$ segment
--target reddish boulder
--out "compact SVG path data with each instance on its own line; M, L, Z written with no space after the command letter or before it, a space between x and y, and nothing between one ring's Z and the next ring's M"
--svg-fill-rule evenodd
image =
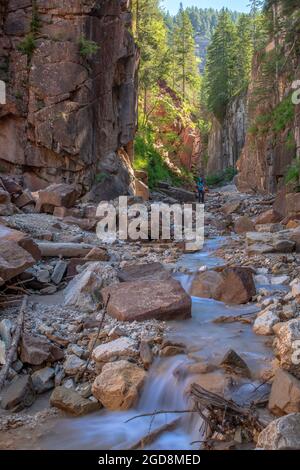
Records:
M249 302L256 294L256 289L251 269L239 267L234 267L232 268L226 268L222 273L223 281L220 287L221 291L219 300L225 303L232 304L244 304Z
M194 280L191 291L191 295L204 298L210 298L230 304L244 304L249 302L256 293L256 290L251 270L247 268L237 267L227 268L220 273L213 271L209 271L197 275Z
M23 272L27 269L35 264L35 259L26 251L15 242L14 241L6 240L7 241L0 240L0 278L2 279L1 283L9 280L17 276Z
M124 268L118 272L118 277L121 282L129 282L141 280L141 279L158 280L170 279L171 277L170 273L165 269L161 263L152 263L148 264L145 264L129 266Z
M276 223L281 221L283 217L282 217L272 209L271 209L264 212L257 217L255 221L255 225L259 225Z
M4 243L9 241L17 243L19 246L31 254L33 258L37 261L41 259L41 253L37 245L28 235L21 232L0 224L0 242Z
M107 301L109 294L108 312L111 316L121 321L140 321L152 319L165 320L187 319L191 317L191 297L185 292L180 283L172 279L160 280L147 280L143 280L131 282L126 282L116 285L104 288L101 292L105 302Z
M58 184L53 184L44 190L38 191L37 212L41 212L43 210L51 211L53 213L55 207L60 207L62 206L68 208L72 207L75 203L79 196L79 194L75 187L75 186L67 184L62 183Z
M48 363L52 363L64 359L64 352L58 347L53 344L42 336L36 336L25 333L22 335L21 346L21 355L20 357L22 362L28 364L37 366L47 362Z
M234 231L238 234L242 234L247 232L251 232L255 230L255 228L254 224L249 217L245 216L241 216L235 221L234 226Z

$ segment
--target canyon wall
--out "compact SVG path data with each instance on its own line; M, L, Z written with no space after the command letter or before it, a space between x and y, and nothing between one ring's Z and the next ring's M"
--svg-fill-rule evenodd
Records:
M130 0L9 0L1 1L0 20L0 79L7 83L7 104L0 107L0 163L2 171L10 171L23 176L30 188L35 190L54 182L80 183L83 190L89 190L95 181L103 181L98 196L108 198L134 191L134 180L131 164L133 143L136 127L137 105L137 84L138 52L130 31L131 23Z
M298 58L291 55L287 46L285 52L287 57L289 53L288 68L276 80L272 79L269 85L264 69L264 62L266 55L272 53L275 45L272 41L266 49L263 55L257 54L254 59L248 97L249 125L245 145L237 165L239 171L237 180L239 189L243 191L248 191L274 193L284 187L287 171L293 160L300 151L300 138L299 125L300 107L292 103L292 82L300 77Z
M212 120L212 127L209 138L208 147L208 156L207 173L210 174L219 172L229 167L235 167L237 161L243 148L245 141L247 122L247 96L244 94L234 99L228 106L226 113L222 123L214 116Z

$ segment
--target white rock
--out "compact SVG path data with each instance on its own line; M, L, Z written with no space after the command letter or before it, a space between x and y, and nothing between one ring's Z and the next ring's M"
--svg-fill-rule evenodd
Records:
M0 340L0 364L3 365L6 363L6 346L4 342L5 341Z
M297 318L284 322L280 328L276 328L276 337L274 342L274 346L276 355L280 362L280 365L283 369L288 371L300 379L300 318Z
M39 394L43 393L54 388L54 379L55 373L54 369L49 367L44 368L37 371L31 376L33 384L35 391Z
M292 293L293 297L296 297L300 295L300 282L297 282L292 284Z
M265 275L268 274L269 271L268 268L259 268L256 270L257 274Z
M281 275L283 276L275 276L271 278L271 284L274 285L281 285L286 284L288 283L290 279L289 276L285 275Z
M86 362L81 359L75 355L74 354L69 356L68 356L64 364L64 370L67 376L68 375L76 375L78 372L82 372L86 366Z
M101 262L97 262L90 264L78 275L72 280L64 291L65 301L65 305L71 306L75 306L87 312L94 312L101 299L100 290L109 285L118 283L117 272L111 266Z
M0 337L4 342L7 348L9 348L11 344L12 338L12 332L13 326L12 322L8 319L3 319L0 323Z
M293 413L280 418L273 421L261 432L258 438L257 448L267 450L300 450L300 413Z
M75 355L80 358L84 355L84 349L76 344L70 344L68 348L68 352L73 353L71 354Z
M269 285L270 283L270 281L268 277L264 275L259 274L259 275L254 276L255 283L263 285Z
M276 312L268 309L259 314L255 321L253 328L254 332L259 335L270 335L274 334L273 331L273 326L279 322L280 322L279 316L278 316Z
M95 348L92 354L93 359L97 362L106 362L110 361L114 358L125 357L134 357L138 355L138 346L136 342L130 338L126 337L122 337L108 343L103 344Z

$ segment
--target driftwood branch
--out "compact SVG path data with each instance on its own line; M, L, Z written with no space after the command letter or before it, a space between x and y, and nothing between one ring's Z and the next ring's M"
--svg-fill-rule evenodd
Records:
M197 410L196 410L190 409L192 410L164 410L156 411L151 413L147 413L135 416L127 420L125 423L128 423L136 419L142 418L145 417L152 417L157 415L166 414L182 414L193 413L197 413Z
M28 297L24 296L22 303L17 320L13 338L12 343L7 353L6 359L6 363L3 367L0 373L0 392L4 385L11 365L14 361L16 356L17 350L21 335L23 327L25 313L27 306L28 301Z
M128 450L136 450L145 448L145 446L149 446L151 444L159 437L166 432L168 432L172 431L176 428L179 423L179 418L175 419L169 423L165 424L154 430L150 432L130 447Z
M101 319L99 325L98 329L97 334L92 347L90 350L88 358L85 367L82 371L77 374L76 379L77 382L81 380L82 376L83 377L87 370L91 360L92 353L96 345L100 335L101 330L102 330L106 315L107 311L108 304L110 299L110 294L109 294L106 301L105 305L103 307L103 311Z

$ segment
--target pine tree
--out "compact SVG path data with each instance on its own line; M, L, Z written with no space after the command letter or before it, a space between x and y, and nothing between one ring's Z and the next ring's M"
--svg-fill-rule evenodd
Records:
M172 59L173 57L172 66L173 68L172 73L173 77L176 76L177 88L180 92L184 100L185 100L191 91L193 95L193 91L199 84L199 73L197 60L195 52L195 47L194 32L188 13L183 9L182 4L180 10L177 16L172 36Z
M246 89L249 83L251 72L252 61L253 57L254 47L252 39L252 21L250 16L246 14L242 14L239 18L237 24L237 48L235 75L235 79L234 92L238 93L241 91Z
M208 50L208 54L205 78L205 84L207 99L207 103L208 109L221 119L222 119L228 103L231 98L235 93L237 89L237 80L238 40L236 27L230 17L229 12L224 9L220 12L219 21Z
M169 72L169 63L167 39L167 32L162 13L159 7L161 0L132 0L133 24L133 33L140 50L139 87L140 98L143 103L142 110L144 123L146 124L149 93L154 90L157 86L158 81L167 77Z

